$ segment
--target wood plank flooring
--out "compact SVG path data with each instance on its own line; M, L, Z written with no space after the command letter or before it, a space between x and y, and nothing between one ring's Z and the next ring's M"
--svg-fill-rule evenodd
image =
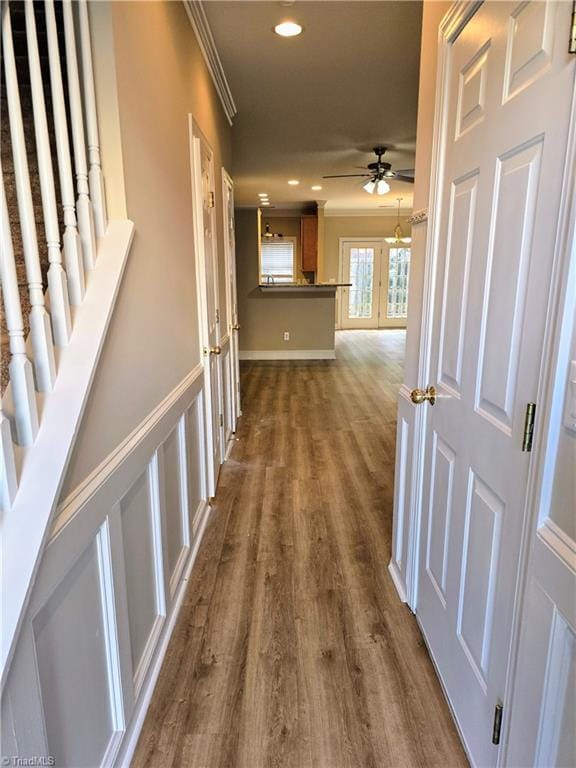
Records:
M387 571L391 548L396 398L401 379L404 347L404 331L347 331L337 333L337 361L315 362L250 363L242 366L243 415L231 457L222 469L216 502L133 760L133 767L246 768L379 768L385 766L466 766L467 762L414 617L399 600Z

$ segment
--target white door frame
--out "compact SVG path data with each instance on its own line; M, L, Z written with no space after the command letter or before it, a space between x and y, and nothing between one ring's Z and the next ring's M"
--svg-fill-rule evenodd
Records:
M224 236L224 249L226 276L225 283L226 293L228 329L230 349L230 395L232 414L232 432L236 431L238 418L241 414L241 408L239 384L240 380L239 371L238 338L238 317L236 269L236 262L235 253L231 252L229 234L230 223L227 203L227 192L233 194L234 184L232 178L225 168L222 169L223 230ZM237 313L232 312L235 304ZM234 293L236 299L234 303Z
M542 488L548 430L555 377L556 337L563 308L562 299L571 259L576 248L576 238L570 221L573 190L576 183L576 161L575 98L573 94L572 120L566 156L562 196L553 262L549 306L552 310L547 316L539 379L537 402L546 422L537 425L529 470L518 579L516 587L508 665L505 687L505 699L512 702L519 642L519 623L527 577L528 557L531 535L536 523L538 502ZM425 259L418 367L418 379L413 386L427 386L430 382L435 280L438 257L441 211L440 201L443 181L443 166L447 127L447 79L450 47L466 24L482 4L482 0L460 0L453 4L440 25L431 170L430 195ZM406 593L407 601L413 611L417 611L421 511L428 409L415 406L411 482L412 490L409 517L409 536ZM503 726L502 743L507 746L510 717L505 717ZM498 765L505 765L506 750L506 746L499 752Z
M216 489L216 478L212 458L214 454L214 444L212 426L214 417L212 403L212 388L216 385L221 393L219 381L213 383L207 351L209 347L209 329L206 272L206 258L203 229L203 212L201 166L201 140L209 145L190 112L188 117L191 170L192 203L193 213L193 238L195 257L200 351L203 370L203 384L205 448L208 459L206 463L208 496L214 497ZM214 215L211 215L211 223L214 247L216 246ZM215 281L218 275L215 271ZM217 259L213 258L216 265Z

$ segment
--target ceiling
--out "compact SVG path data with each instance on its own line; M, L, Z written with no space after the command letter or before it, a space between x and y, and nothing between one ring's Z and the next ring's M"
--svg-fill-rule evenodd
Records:
M301 207L305 201L326 200L326 213L341 211L370 211L375 214L381 206L396 210L396 197L403 197L402 208L412 208L412 184L392 181L390 192L384 196L368 195L361 187L362 179L321 179L324 174L363 173L359 168L376 159L371 148L380 143L390 146L385 158L395 169L414 168L421 19L422 3L409 0L304 0L294 3L245 0L204 0L204 7L237 109L233 129L235 197L239 206L257 206L259 192L268 192L272 206L279 208ZM297 38L282 38L273 33L273 26L286 19L296 20L305 31ZM287 185L289 179L301 180L297 188ZM311 191L311 185L322 184L322 191Z

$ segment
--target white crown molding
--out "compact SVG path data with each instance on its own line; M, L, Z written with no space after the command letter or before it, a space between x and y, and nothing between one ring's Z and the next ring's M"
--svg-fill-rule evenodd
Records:
M330 209L328 208L324 209L324 217L392 217L397 218L398 214L398 210L395 206L388 209ZM410 216L412 209L400 209L400 217Z
M233 118L237 113L237 109L221 62L203 5L201 0L183 0L185 9L207 66L220 99L229 124L232 125Z
M414 212L411 216L408 217L408 221L411 225L415 225L427 222L428 218L428 209L424 208Z

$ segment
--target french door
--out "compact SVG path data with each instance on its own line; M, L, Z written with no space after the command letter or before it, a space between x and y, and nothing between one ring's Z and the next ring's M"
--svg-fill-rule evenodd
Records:
M488 2L467 8L470 15L442 49L442 107L437 119L440 127L436 197L432 225L434 278L431 282L429 328L429 380L420 383L436 386L436 400L421 402L426 414L419 573L416 613L454 712L473 766L495 766L499 759L498 733L494 734L495 713L503 711L504 727L510 720L507 679L513 615L531 469L529 453L522 449L530 404L537 403L541 378L542 347L549 310L548 299L555 258L557 214L561 204L562 182L574 86L574 63L567 51L571 3L535 2Z
M341 288L340 305L340 328L372 328L405 327L407 315L407 304L410 261L410 248L406 248L402 244L390 245L382 238L362 240L343 240L341 244L341 263L342 282L351 283L350 287Z
M204 406L208 463L208 487L211 497L215 494L220 467L223 459L223 407L219 312L218 267L215 236L215 194L213 154L209 145L190 116L189 121L193 191L195 248L196 258L201 348L204 374Z

